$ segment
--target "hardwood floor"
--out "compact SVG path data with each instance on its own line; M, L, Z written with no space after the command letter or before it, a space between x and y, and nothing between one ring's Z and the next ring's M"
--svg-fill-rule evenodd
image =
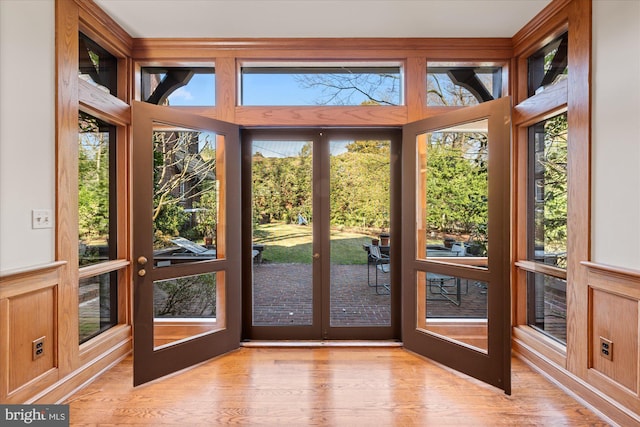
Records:
M518 359L513 359L513 394L509 397L501 391L400 348L345 348L341 347L297 348L243 348L186 370L136 388L132 388L132 361L130 356L88 386L69 398L71 425L149 425L214 426L227 424L282 426L323 425L334 426L486 426L507 425L530 426L604 426L608 424L539 375Z

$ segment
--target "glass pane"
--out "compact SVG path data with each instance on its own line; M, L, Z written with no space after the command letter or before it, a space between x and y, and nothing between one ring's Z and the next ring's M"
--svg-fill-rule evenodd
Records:
M387 326L391 324L390 309L390 265L388 257L390 248L389 228L390 224L390 141L381 140L330 141L330 248L331 272L330 303L331 311L330 320L331 326ZM374 258L376 251L371 251L372 242L378 245L381 257Z
M566 345L566 280L539 273L527 272L527 278L528 296L529 306L528 321L529 325L535 327Z
M348 105L352 106L369 105L400 105L402 101L402 80L399 66L344 66L257 67L242 67L242 87L241 104L247 106L292 106L315 105Z
M568 136L567 117L566 113L539 123L529 128L530 165L529 174L529 219L530 235L534 236L529 241L529 259L562 268L566 268L567 255L567 186L568 182L567 177Z
M311 325L313 312L312 271L313 222L312 197L312 141L252 141L252 205L254 254L253 261L253 326L280 326Z
M78 188L79 266L85 266L112 259L116 259L115 242L115 205L112 201L115 195L115 182L113 178L115 167L112 163L115 156L115 127L87 114L80 112L79 117L78 165Z
M224 295L224 280L223 271L192 276L188 276L154 282L153 294L154 308L154 344L155 348L223 328L223 319L218 319L217 315L223 302L219 296Z
M117 59L104 49L83 34L79 32L79 76L84 80L94 85L117 97Z
M215 106L215 69L210 67L142 67L141 75L142 100L151 104L174 106Z
M468 64L429 62L427 66L427 106L463 106L476 105L483 102L502 97L502 68L497 66L483 66Z
M546 87L554 85L563 80L568 76L568 33L564 33L528 58L528 96L531 96L544 90Z
M211 132L188 129L181 129L155 123L153 135L154 159L153 217L154 229L154 259L158 267L178 263L214 259L220 257L217 239L219 218L219 197L221 184L217 175L217 168L222 159L217 147L219 136Z
M418 314L418 329L442 336L447 339L461 343L484 352L488 350L488 307L487 303L489 287L488 283L481 281L475 281L467 278L427 272L418 272L417 276Z
M96 276L82 279L79 282L79 342L82 343L117 324L117 272L111 272Z
M417 222L417 259L424 259L430 257L488 257L488 123L487 119L417 136L418 177L417 190L418 217ZM486 265L486 260L477 264Z

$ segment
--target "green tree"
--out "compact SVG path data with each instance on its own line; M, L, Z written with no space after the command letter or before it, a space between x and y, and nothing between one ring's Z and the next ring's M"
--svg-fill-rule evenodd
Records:
M78 170L79 200L79 240L85 244L107 239L109 234L109 133L101 122L87 114L80 114L79 121Z

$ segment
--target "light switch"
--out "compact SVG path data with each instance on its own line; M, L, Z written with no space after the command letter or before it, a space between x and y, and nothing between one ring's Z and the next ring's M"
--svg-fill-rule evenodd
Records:
M49 228L53 228L52 211L49 209L32 209L32 228L34 229Z

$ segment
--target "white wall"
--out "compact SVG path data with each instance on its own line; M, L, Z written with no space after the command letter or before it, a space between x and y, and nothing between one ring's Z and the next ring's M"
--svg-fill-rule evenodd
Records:
M630 268L640 269L640 0L619 1L607 0L593 0L593 29L592 150L592 261Z
M54 44L54 0L0 0L0 272L54 261L54 229L31 229L31 209L55 209L54 97L55 93ZM640 1L593 0L593 70L592 261L640 269Z
M31 229L31 209L51 209L55 215L55 181L54 100L55 96L54 17L54 0L0 0L0 271L4 271L51 262L54 258L54 229Z

